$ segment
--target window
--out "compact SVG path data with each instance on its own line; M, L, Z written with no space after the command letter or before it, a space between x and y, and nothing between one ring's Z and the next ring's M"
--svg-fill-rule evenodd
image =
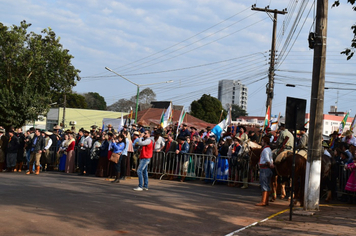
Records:
M325 125L329 125L329 121L328 123L326 120ZM327 131L326 130L326 132L327 132Z

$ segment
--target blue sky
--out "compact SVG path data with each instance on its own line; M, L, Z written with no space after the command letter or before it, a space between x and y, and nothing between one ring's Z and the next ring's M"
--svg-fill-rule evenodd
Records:
M108 67L136 83L141 84L158 83L173 79L174 83L149 86L157 93L157 100L170 100L176 105L184 105L188 108L192 101L198 99L205 93L217 97L218 81L222 79L239 79L248 86L248 115L264 116L266 96L265 92L271 43L272 21L266 13L251 10L252 3L261 8L269 5L271 9L287 9L288 15L278 15L277 48L278 60L275 83L275 95L272 108L272 114L285 113L286 96L307 99L307 112L309 112L313 57L313 50L309 50L307 39L309 32L313 31L314 1L250 0L198 0L194 1L184 0L125 0L121 1L107 0L1 0L0 21L6 25L19 25L20 21L25 20L32 25L30 30L39 33L43 28L51 27L61 39L61 43L74 56L73 63L81 72L82 79L74 89L77 93L97 92L104 97L108 105L122 98L129 98L136 94L136 86L104 69ZM347 111L352 109L352 114L356 112L355 101L356 77L355 66L356 58L348 62L339 52L348 47L353 36L350 27L355 21L355 15L350 6L343 2L339 8L329 8L328 36L327 43L326 87L332 88L325 91L324 114L337 102L338 111ZM285 84L297 84L295 88L286 87Z

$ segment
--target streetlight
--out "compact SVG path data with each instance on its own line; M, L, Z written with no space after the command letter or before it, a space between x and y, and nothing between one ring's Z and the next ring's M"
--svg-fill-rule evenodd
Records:
M173 80L169 80L169 81L155 83L145 84L140 84L142 85L133 82L130 80L119 74L111 69L107 67L105 67L105 69L115 74L131 83L137 86L137 90L136 107L135 118L135 122L137 125L137 121L138 105L139 93L139 89L140 87L152 85L164 83L169 83L173 82Z

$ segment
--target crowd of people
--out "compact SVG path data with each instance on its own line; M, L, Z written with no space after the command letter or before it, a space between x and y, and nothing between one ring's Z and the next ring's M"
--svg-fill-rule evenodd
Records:
M273 166L277 156L281 151L292 150L295 144L299 154L306 156L308 141L307 128L300 130L295 141L293 134L281 123L277 131L272 131L269 127L264 130L254 127L246 127L242 125L228 127L226 131L219 138L211 131L211 127L199 130L195 127L182 124L179 129L171 125L163 129L159 125L150 129L140 124L124 125L120 131L114 130L111 124L107 125L105 130L95 125L91 126L91 130L80 129L77 133L74 127L70 130L63 130L59 125L55 125L52 131L48 131L32 128L24 132L19 128L10 127L7 132L3 127L0 127L0 171L19 172L26 168L26 174L40 174L40 171L57 170L66 173L73 173L78 172L79 175L94 175L100 177L114 177L113 183L120 183L130 171L135 171L140 180L136 191L148 190L148 166L155 153L175 154L174 156L182 157L189 153L202 154L213 157L199 165L204 165L201 170L207 178L214 178L227 180L233 187L243 181L242 188L246 188L249 176L247 170L248 160L241 164L241 158L238 156L242 145L247 142L254 142L262 145L262 152L259 162L261 188L263 193L260 205L268 205L268 194L271 190L270 184L273 173ZM336 131L331 135L330 140L323 140L324 154L329 156L337 165L334 174L328 183L328 201L336 194L336 179L340 177L339 164L350 170L355 170L354 154L349 151L350 145L356 146L356 140L351 131L347 131L341 139ZM183 167L177 178L176 168L168 166L173 166L174 160L167 158L167 170L168 178L172 180L176 178L185 182L189 163L183 163ZM356 180L346 183L346 190L356 192ZM115 155L119 157L117 163L109 160ZM212 172L215 164L218 168L216 173ZM286 195L282 191L281 195Z

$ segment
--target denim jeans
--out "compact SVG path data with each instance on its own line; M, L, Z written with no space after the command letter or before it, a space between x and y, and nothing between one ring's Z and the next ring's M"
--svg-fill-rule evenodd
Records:
M144 159L140 159L139 165L137 171L138 178L139 180L139 187L141 188L143 187L148 188L148 173L147 169L148 165L149 164L151 159L150 159L142 158Z
M271 169L269 168L262 169L261 167L260 172L260 180L261 190L264 191L271 191L270 184L273 173Z

